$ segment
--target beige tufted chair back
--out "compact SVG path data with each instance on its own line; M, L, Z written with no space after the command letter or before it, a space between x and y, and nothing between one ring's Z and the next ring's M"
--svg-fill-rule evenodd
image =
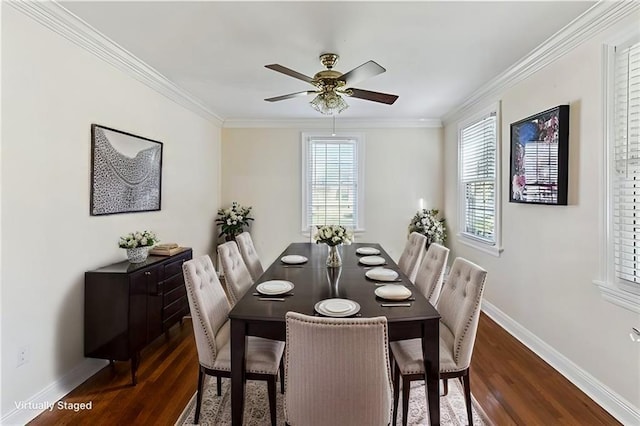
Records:
M425 255L418 269L415 281L415 285L428 300L431 304L435 306L440 295L443 282L443 276L449 253L449 249L437 243L432 243L427 250Z
M426 250L427 237L416 232L412 232L409 237L398 262L398 265L401 271L413 282L415 282L418 264L419 266Z
M443 287L436 307L441 315L441 324L447 327L453 337L453 361L459 369L469 368L478 325L481 301L487 273L483 268L465 259L458 257L454 261L446 283Z
M236 236L236 240L241 256L244 261L253 281L257 280L261 276L264 271L257 253L254 246L251 235L247 232L244 232Z
M286 375L285 415L287 423L292 426L362 425L373 426L390 424L392 395L388 348L387 321L385 317L362 318L326 318L309 316L289 311L286 315Z
M183 271L194 331L199 361L202 366L212 369L217 355L216 335L227 319L230 309L228 301L209 256L205 255L188 261L183 264Z
M218 250L228 292L231 305L234 306L244 295L249 288L254 284L249 271L246 266L239 251L238 246L235 241L230 241L218 246Z

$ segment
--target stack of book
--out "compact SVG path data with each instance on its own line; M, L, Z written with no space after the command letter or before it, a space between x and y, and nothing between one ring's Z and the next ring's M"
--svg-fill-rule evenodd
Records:
M184 248L179 246L177 243L166 243L162 244L159 244L153 247L149 252L150 255L163 256L170 256L180 252L184 250Z

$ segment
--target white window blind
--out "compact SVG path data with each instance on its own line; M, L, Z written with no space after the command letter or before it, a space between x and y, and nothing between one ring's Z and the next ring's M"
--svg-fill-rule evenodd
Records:
M306 187L306 198L304 207L303 229L307 229L312 226L331 225L342 225L351 229L358 229L359 197L359 159L358 140L349 138L308 138L306 149L306 175L303 183Z
M496 224L496 194L497 132L496 113L493 112L462 128L460 134L460 158L461 164L460 179L462 195L461 218L461 233L493 246L496 242L495 234Z
M640 42L627 47L616 48L615 55L613 83L614 99L613 140L613 174L612 178L613 212L614 270L616 279L624 283L636 285L640 284L640 130Z

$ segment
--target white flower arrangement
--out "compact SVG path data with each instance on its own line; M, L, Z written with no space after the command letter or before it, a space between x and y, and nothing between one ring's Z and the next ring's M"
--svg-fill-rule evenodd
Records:
M145 230L141 232L140 231L132 232L120 237L119 242L119 247L127 249L128 248L133 248L151 246L155 245L159 241L157 237L153 232Z
M426 236L429 244L434 243L444 243L446 239L446 228L444 224L445 219L438 219L437 217L440 210L434 209L429 210L423 209L417 212L412 219L408 228L409 232L417 232Z
M313 238L316 243L323 243L332 246L343 244L350 245L353 239L353 234L343 226L339 225L325 225L320 227L319 227Z
M215 222L221 227L221 231L219 237L225 235L233 237L243 232L244 226L249 226L249 222L254 220L254 218L249 217L252 207L245 207L234 201L231 207L226 209L218 209L218 217Z

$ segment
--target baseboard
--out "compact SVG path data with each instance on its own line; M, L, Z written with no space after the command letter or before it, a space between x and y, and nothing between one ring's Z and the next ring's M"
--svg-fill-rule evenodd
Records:
M640 409L632 404L563 355L488 301L482 300L482 311L566 378L624 425L640 425Z
M59 400L101 369L108 365L108 361L102 360L85 358L83 362L59 379L49 385L28 399L24 401L26 407L40 407L53 404ZM5 425L24 425L42 413L46 409L26 408L17 408L14 403L14 408L0 419L0 424Z

